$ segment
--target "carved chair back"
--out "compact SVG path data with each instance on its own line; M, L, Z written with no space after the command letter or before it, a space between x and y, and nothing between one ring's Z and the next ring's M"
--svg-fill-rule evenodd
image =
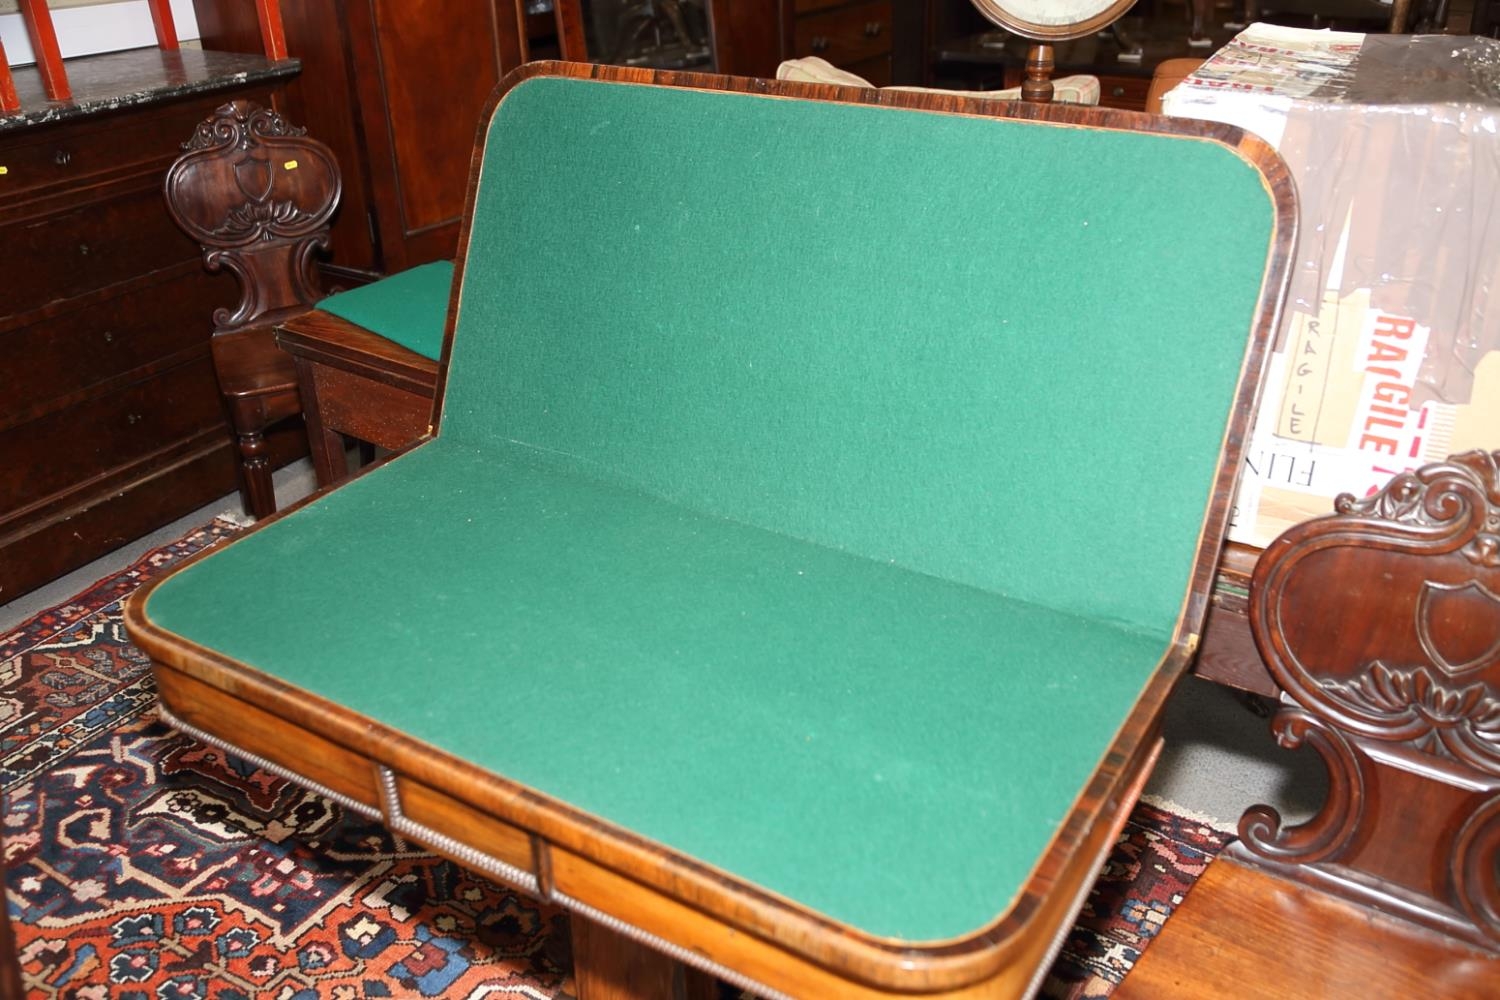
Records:
M1397 476L1381 491L1363 499L1344 494L1336 503L1337 513L1292 527L1263 552L1252 581L1251 621L1258 648L1285 695L1272 726L1284 747L1313 746L1329 769L1330 793L1318 817L1286 828L1273 808L1254 806L1240 822L1242 842L1259 863L1290 868L1286 873L1411 917L1488 949L1500 951L1500 452L1474 451Z
M215 311L216 335L273 322L311 307L321 297L313 268L313 256L327 249L330 221L341 196L341 174L331 149L285 122L275 111L239 100L219 107L211 119L201 122L164 181L167 204L174 221L202 246L205 265L212 272L227 267L239 280L242 296L236 308Z

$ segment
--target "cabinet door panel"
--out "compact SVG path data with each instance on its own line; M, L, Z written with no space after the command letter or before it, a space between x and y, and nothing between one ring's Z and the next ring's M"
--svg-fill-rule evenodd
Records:
M386 270L396 270L454 251L478 120L499 77L521 61L515 3L492 4L470 0L369 0L374 30L362 45L357 28L354 40L362 107L369 144L375 197L382 202L380 239Z

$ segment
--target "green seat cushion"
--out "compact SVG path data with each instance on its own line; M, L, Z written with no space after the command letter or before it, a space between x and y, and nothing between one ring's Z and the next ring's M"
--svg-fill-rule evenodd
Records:
M451 261L435 261L390 275L364 286L329 296L318 303L318 308L365 328L433 361L440 357L454 266Z
M972 931L1001 912L1046 845L1164 651L1154 638L693 511L628 489L550 469L524 450L479 453L440 438L172 577L153 593L146 611L155 623L411 735L872 933L922 941Z

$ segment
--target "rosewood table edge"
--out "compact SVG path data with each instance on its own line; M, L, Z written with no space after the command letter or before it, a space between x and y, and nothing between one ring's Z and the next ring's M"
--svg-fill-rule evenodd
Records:
M1065 934L1072 909L1049 921L1059 927L1037 928L1036 911L1057 884L1091 885L1096 866L1087 858L1098 850L1090 845L1108 812L1121 813L1121 793L1140 778L1142 765L1150 762L1164 697L1185 670L1187 656L1179 647L1169 651L1016 894L990 924L949 941L923 943L876 937L837 921L499 775L491 774L404 734L284 684L253 668L182 640L151 622L144 609L156 580L126 601L126 622L133 639L149 654L155 669L179 672L231 698L253 704L293 727L326 739L377 766L440 790L460 786L456 800L563 849L573 851L655 892L677 900L741 931L767 940L794 957L883 988L922 992L973 985L1003 972L1029 935L1044 930ZM838 954L813 945L832 932L844 945Z

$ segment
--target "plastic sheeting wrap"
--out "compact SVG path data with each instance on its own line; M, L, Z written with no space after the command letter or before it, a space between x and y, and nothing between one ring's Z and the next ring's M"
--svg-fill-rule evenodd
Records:
M1500 88L1500 42L1485 38L1368 35L1288 29L1256 24L1245 30L1165 98L1167 114L1223 121L1259 134L1279 150L1297 179L1301 224L1297 264L1239 495L1230 538L1262 547L1296 521L1328 512L1338 493L1370 494L1395 473L1472 448L1500 448Z

